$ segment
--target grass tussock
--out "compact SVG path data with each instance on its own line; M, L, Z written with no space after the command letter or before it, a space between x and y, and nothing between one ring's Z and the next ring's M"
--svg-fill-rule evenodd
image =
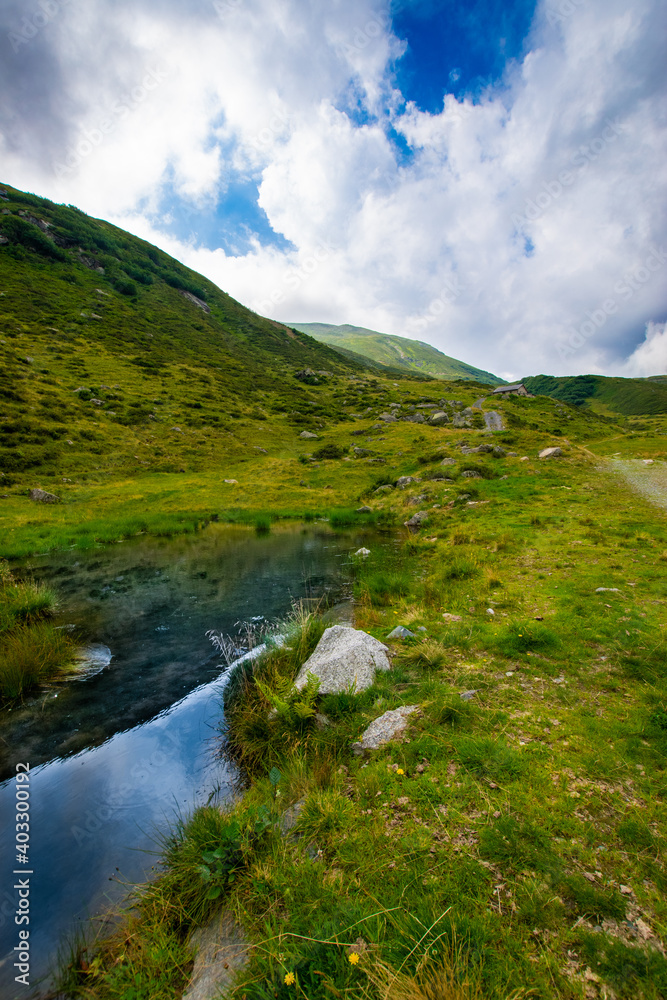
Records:
M57 608L57 597L52 588L39 583L15 580L6 563L0 563L0 700L5 701L20 699L44 681L64 672L71 661L74 651L74 644L66 632L53 626L48 620Z

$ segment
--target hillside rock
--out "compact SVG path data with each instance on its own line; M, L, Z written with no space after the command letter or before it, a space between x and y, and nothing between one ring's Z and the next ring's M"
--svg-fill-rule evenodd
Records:
M199 308L206 314L210 314L211 310L207 303L197 296L185 290L181 290L181 295Z
M363 691L373 684L377 670L390 670L390 664L387 656L388 648L376 639L363 631L340 625L336 625L326 629L314 652L301 668L295 682L296 689L301 689L306 685L309 672L320 678L319 694L344 692L353 686L356 691Z
M399 477L396 484L399 489L403 489L413 482L421 482L420 477L403 476Z
M387 636L388 639L397 638L406 638L415 637L415 633L404 627L399 625L394 628Z
M59 503L60 499L58 496L38 488L34 488L29 491L29 496L31 500L44 503Z
M449 418L447 414L443 411L439 411L430 416L429 423L434 426L440 426L449 423Z
M388 711L373 721L364 732L358 742L352 744L352 751L359 754L366 750L376 749L400 735L407 727L409 716L419 709L419 705L402 706L395 710Z
M303 430L299 435L299 438L305 440L318 440L318 435L312 432L307 431Z
M539 454L539 459L546 459L559 457L563 456L563 450L559 447L551 447L542 450Z
M403 523L413 535L415 533L419 530L423 523L427 521L429 516L427 511L418 511L407 521Z

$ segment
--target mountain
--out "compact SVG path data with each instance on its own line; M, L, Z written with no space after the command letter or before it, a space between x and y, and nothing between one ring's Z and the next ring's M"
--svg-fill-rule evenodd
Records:
M301 332L253 313L206 279L148 243L104 221L93 219L76 209L5 186L0 188L0 466L4 486L31 469L60 477L106 469L168 471L203 468L256 437L258 445L267 432L293 440L295 428L316 430L328 420L344 419L347 409L335 395L342 380L372 378L378 369L360 358L347 357Z
M348 351L370 358L384 365L447 380L454 379L471 380L493 385L505 384L503 380L492 374L445 355L430 345L426 343L347 324L339 326L319 323L294 323L293 328L309 335L321 342L328 344L341 352Z
M545 395L578 406L587 406L600 412L618 413L626 416L655 415L667 413L667 376L655 376L648 378L626 378L595 375L569 376L559 377L540 375L526 378L522 380L528 390L535 395Z

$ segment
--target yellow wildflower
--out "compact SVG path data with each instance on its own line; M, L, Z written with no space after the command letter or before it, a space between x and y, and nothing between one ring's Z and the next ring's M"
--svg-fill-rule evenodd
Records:
M294 973L290 971L285 975L284 979L284 983L289 986L295 984L295 977Z
M353 952L349 954L349 960L350 964L355 965L359 962L359 954L355 952Z
M402 768L398 768L396 771L396 773L400 775L404 775L405 773L403 769Z

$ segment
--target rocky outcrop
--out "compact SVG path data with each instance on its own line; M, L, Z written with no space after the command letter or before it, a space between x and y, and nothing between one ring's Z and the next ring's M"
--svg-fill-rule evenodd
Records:
M309 673L314 674L320 681L319 694L344 692L352 687L357 691L365 690L373 684L377 670L385 671L391 668L387 656L388 648L378 640L363 631L340 625L336 625L325 630L314 652L301 668L295 682L296 689L301 689L306 685Z
M318 440L318 435L312 432L303 430L299 435L299 438L305 440Z
M563 456L563 450L559 447L551 447L542 450L539 454L539 459L545 459L561 457Z
M407 521L404 524L412 534L417 532L425 521L427 521L429 516L427 511L418 511Z

